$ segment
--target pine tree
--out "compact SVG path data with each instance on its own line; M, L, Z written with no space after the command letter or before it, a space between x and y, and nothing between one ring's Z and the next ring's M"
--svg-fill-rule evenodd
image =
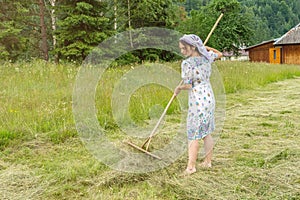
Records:
M95 0L78 0L72 1L70 0L66 1L62 1L58 2L59 7L58 14L57 29L56 33L57 41L57 46L55 50L62 59L72 60L81 62L91 51L95 47L105 39L112 34L113 27L110 19L105 15L108 8L106 2Z
M27 11L20 9L16 9L17 4L16 2L8 1L1 1L0 4L1 13L0 14L0 28L1 32L0 33L0 59L7 60L9 59L12 60L16 59L18 57L19 53L20 52L16 50L22 48L23 44L22 39L24 38L19 37L21 32L22 32L22 27L16 22L18 18L17 17L13 10L15 10L20 11L17 13L22 13Z
M13 1L4 0L0 2L1 15L0 16L1 20L0 25L1 30L0 39L0 49L2 50L1 57L3 59L8 59L14 61L20 59L24 59L28 60L34 58L39 58L46 57L48 47L45 46L47 40L42 40L41 11L40 7L39 0L33 0L23 1L19 0ZM48 22L44 20L44 27L43 33L45 38L46 32L46 27ZM44 12L44 19L47 19L49 17L45 17L48 12ZM42 49L42 44L44 44L44 49Z
M128 39L132 44L141 38L136 34L133 39L130 33L132 29L137 29L145 27L159 27L173 29L179 24L182 11L180 10L179 3L182 0L119 0L113 4L117 6L115 18L117 23L117 31L120 32L125 31L129 31L129 37ZM165 60L170 60L175 56L167 52L161 50L155 49L145 49L141 50L137 50L122 56L119 61L123 64L129 62L137 62L143 60L156 60L160 59ZM151 38L144 38L144 43L151 42Z

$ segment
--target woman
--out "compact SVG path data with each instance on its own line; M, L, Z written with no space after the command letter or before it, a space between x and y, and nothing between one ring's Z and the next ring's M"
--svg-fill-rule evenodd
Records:
M211 64L214 60L221 57L222 53L213 48L204 46L201 39L197 35L189 34L180 38L179 45L181 52L186 58L181 65L183 84L177 87L174 92L177 96L181 90L188 90L189 96L189 106L187 119L187 123L188 149L188 158L189 156L187 167L184 173L187 174L191 174L196 172L196 163L199 147L199 140L203 138L204 142L205 158L201 166L204 167L211 167L212 153L214 143L211 134L215 128L214 120L215 102L214 94L210 82L210 77L212 69Z

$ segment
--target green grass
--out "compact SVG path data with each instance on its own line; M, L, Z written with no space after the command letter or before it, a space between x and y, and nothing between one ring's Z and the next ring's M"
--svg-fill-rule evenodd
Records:
M9 144L9 142L17 138L18 137L17 134L10 132L6 130L2 131L0 131L0 148L3 149Z
M20 135L14 138L17 139L32 139L39 136L43 137L45 136L50 139L49 134L53 139L55 134L70 132L76 133L72 117L72 95L73 83L72 83L77 72L77 68L74 66L65 66L48 64L42 61L35 61L37 62L25 64L26 63L18 64L5 63L1 67L1 105L0 109L2 114L0 119L1 123L1 129L10 132L14 135Z
M277 65L265 63L234 62L226 61L224 62L218 62L217 65L219 70L222 75L226 93L233 93L245 89L253 89L270 83L275 82L282 80L293 78L296 76L300 76L299 65Z
M299 81L293 85L294 79L289 80L288 84L268 84L274 82L300 76L300 67L295 65L273 65L261 63L235 62L216 62L222 76L227 96L227 116L222 134L217 143L214 158L214 167L210 170L200 170L191 178L182 178L178 175L185 169L186 154L167 168L152 173L133 174L114 171L95 159L86 149L79 138L75 127L72 110L72 92L79 66L68 65L55 65L41 61L36 61L31 63L3 63L0 68L0 181L0 197L4 199L193 199L296 199L300 197L299 152L299 107L299 91L295 90ZM157 117L169 100L173 92L156 85L151 85L137 90L130 100L130 110L132 118L138 123L147 122L151 116ZM120 132L112 117L111 106L111 96L114 84L122 75L130 70L131 65L120 68L112 68L106 71L97 88L96 98L97 116L100 124L113 139L118 140ZM180 110L176 101L168 112L169 119L168 123L175 126L179 120L177 115ZM180 62L165 64L180 71ZM152 140L153 146L167 140Z
M233 62L228 61L222 62L215 62L223 83L226 94L233 93L247 89L252 89L264 86L270 83L292 78L300 75L300 65L273 65L266 63ZM131 96L129 109L132 118L135 122L140 123L150 118L149 111L152 107L158 104L165 108L172 95L172 91L157 85L153 85L149 85L140 88ZM121 79L119 78L131 69L130 65L122 68L113 68L104 73L102 78L101 87L98 87L96 99L96 105L98 109L98 115L101 126L109 129L113 129L117 126L114 122L111 110L111 97L115 81ZM180 109L177 101L175 101L168 110L168 114L174 113L178 113ZM170 67L180 72L180 62L167 63L166 66ZM216 85L217 89L222 90L222 86Z

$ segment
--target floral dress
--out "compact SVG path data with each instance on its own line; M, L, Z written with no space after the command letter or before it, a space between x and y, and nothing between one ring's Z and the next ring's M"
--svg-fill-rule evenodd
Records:
M188 91L189 97L189 106L187 120L187 132L188 140L195 140L202 139L206 136L214 131L215 127L214 113L215 109L215 99L212 87L211 88L210 79L211 72L212 70L211 65L207 59L202 56L197 57L190 57L183 61L181 65L183 84L192 84L192 88ZM210 51L210 55L215 59L218 55Z

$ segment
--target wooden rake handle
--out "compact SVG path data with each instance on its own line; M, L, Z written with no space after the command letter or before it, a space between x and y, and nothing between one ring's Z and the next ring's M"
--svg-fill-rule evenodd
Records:
M143 143L142 147L143 149L146 144L146 150L148 150L149 146L150 143L152 138L155 134L155 133L164 117L165 116L168 109L175 98L176 96L175 92L169 101L163 112L161 116L156 124L156 125L152 131L150 135L144 143ZM183 81L182 79L178 86L182 85Z
M206 45L206 44L211 36L213 32L222 18L224 14L222 12L212 28L209 34L203 44Z

